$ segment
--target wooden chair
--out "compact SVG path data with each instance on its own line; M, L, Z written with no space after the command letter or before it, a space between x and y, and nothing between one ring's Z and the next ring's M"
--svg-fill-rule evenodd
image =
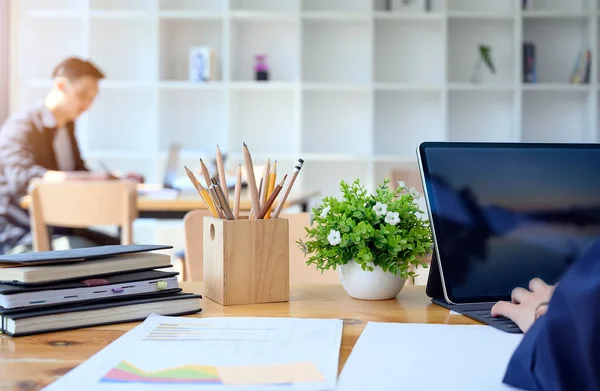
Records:
M306 266L304 255L296 243L297 239L305 237L305 228L309 223L310 215L306 212L301 213L287 214L281 213L279 218L287 218L289 221L289 227L290 239L289 237L290 284L301 283L339 283L337 272L329 270L322 274L313 266ZM187 213L184 219L185 243L185 261L184 266L185 276L184 280L199 281L203 280L203 218L211 213L206 210L195 210Z
M48 226L55 226L73 228L88 228L92 226L109 225L115 225L121 228L121 244L131 244L133 240L133 221L138 217L136 184L132 182L116 181L85 181L51 182L40 180L36 180L31 183L29 191L31 198L29 206L30 221L33 237L34 251L48 251L52 249L48 232Z

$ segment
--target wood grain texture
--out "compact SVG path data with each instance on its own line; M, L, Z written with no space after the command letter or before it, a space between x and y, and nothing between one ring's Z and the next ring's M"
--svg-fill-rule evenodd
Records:
M256 317L340 318L344 320L344 324L339 366L341 370L360 334L369 321L412 323L457 324L477 324L479 323L461 315L450 315L447 309L431 304L423 286L406 286L396 299L383 301L363 301L350 298L339 284L292 285L290 302L233 306L221 306L208 299L203 299L203 312L192 317L221 317L225 316ZM121 324L15 338L0 336L0 390L39 390L60 377L79 364L86 360L140 322ZM182 283L182 287L188 292L203 293L202 283ZM410 356L410 351L402 353Z
M223 305L234 305L258 303L269 303L289 300L289 225L287 219L250 219L226 220L209 217L204 217L203 232L203 254L205 293L207 297Z
M137 210L144 212L182 212L199 209L208 209L205 203L199 195L192 196L181 196L177 198L171 199L154 198L150 196L139 196L137 199ZM309 193L291 198L286 201L283 206L286 208L304 202L315 194ZM250 211L252 207L251 202L247 193L242 193L240 197L239 210L246 212ZM21 198L20 205L22 208L27 209L31 201L31 197L28 195ZM278 206L277 199L272 207Z

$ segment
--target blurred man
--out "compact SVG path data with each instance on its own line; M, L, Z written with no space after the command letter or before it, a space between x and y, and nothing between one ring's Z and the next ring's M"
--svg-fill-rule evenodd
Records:
M90 172L82 159L75 135L75 120L90 108L98 93L100 80L104 78L103 73L91 63L77 58L67 58L55 67L53 74L53 85L43 102L8 118L0 130L0 254L24 252L32 251L32 243L28 213L19 206L21 198L26 195L30 180L37 178L54 181L79 180L100 180L115 179L110 174L103 172ZM79 230L76 237L73 230L64 230L63 233L71 235L65 247L83 247L106 244L119 244L119 239L88 230ZM142 182L143 178L137 174L127 174L126 178ZM53 246L56 250L56 244L53 240ZM64 238L59 239L64 243Z

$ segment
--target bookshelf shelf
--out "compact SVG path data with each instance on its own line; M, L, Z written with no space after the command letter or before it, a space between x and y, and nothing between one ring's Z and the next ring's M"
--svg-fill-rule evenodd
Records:
M339 188L339 180L359 178L372 189L395 167L414 166L416 145L425 140L515 141L600 141L600 79L599 0L530 0L527 9L522 9L522 0L431 0L431 10L424 10L425 0L416 0L409 7L396 0L388 11L384 0L19 0L13 8L16 28L11 92L14 111L42 98L51 84L49 76L53 66L68 55L88 56L107 73L96 104L77 122L83 156L121 170L140 169L150 183L161 181L169 143L183 143L183 162L196 168L198 156L210 158L217 143L229 156L232 169L239 163L242 142L247 142L258 166L268 158L277 159L281 172L290 171L299 156L307 161L296 187L300 191L324 190L321 195L334 194ZM217 70L210 82L191 82L189 76L190 48L209 45L215 52ZM592 52L592 73L588 84L572 84L571 78L578 59L587 48ZM535 43L537 83L523 82L523 42ZM480 45L489 45L496 72L475 72ZM270 81L255 81L256 54L265 54L270 68Z

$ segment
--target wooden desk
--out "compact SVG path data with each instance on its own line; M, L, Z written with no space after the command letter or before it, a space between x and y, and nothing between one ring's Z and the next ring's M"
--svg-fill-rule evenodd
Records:
M197 195L186 195L171 199L163 198L158 198L150 196L138 196L137 203L139 215L140 218L167 219L182 219L188 211L199 209L205 209L207 208L203 200ZM303 212L308 210L308 203L312 197L319 193L309 193L295 196L291 194L286 201L285 206L300 205ZM250 211L251 207L251 202L248 196L240 197L240 211ZM20 205L24 209L28 208L30 201L30 196L28 195L21 199Z
M223 307L205 298L203 302L203 311L196 317L247 316L337 318L344 319L344 324L339 369L341 370L360 334L369 321L417 323L460 324L477 324L477 322L460 315L450 315L447 309L431 304L423 286L406 286L395 300L379 301L361 301L350 298L339 284L333 285L305 285L292 287L290 303L284 303ZM0 336L0 390L39 390L87 359L127 331L140 323L136 322L15 338ZM181 283L184 290L189 292L202 293L202 285L198 283Z

